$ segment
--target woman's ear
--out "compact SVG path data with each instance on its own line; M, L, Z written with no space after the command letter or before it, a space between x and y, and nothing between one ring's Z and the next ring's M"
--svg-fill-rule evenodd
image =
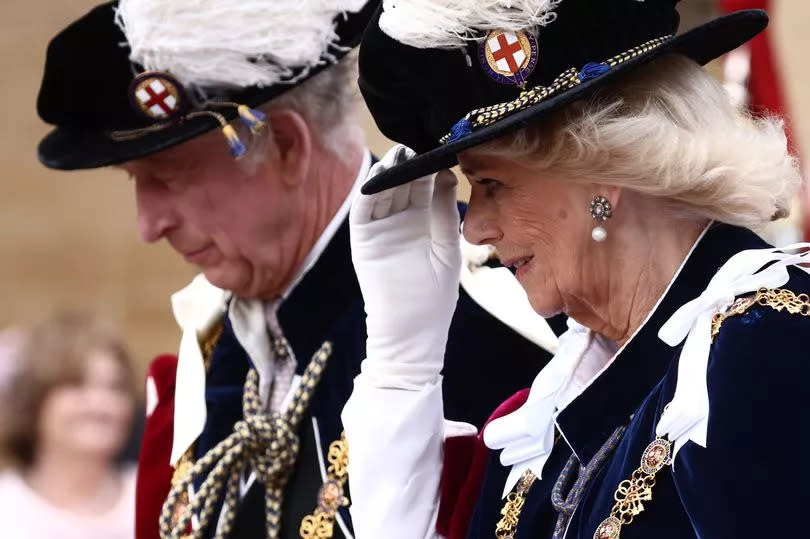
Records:
M275 146L275 153L279 161L277 165L281 172L282 179L288 186L295 186L303 183L308 174L312 150L312 136L309 125L300 113L292 109L271 109L267 111L268 123L272 133Z
M594 196L600 195L606 198L610 203L614 212L616 211L620 204L623 192L622 188L620 187L608 185L598 185L594 194Z

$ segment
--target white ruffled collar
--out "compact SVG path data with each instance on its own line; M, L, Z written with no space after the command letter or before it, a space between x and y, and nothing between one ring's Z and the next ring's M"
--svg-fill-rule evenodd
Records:
M609 364L616 351L615 344L595 334L570 318L567 323L569 329L560 337L558 351L549 363L535 378L526 401L519 409L488 424L483 433L485 444L492 449L502 449L500 460L504 466L512 466L504 490L504 496L509 493L526 470L531 470L538 479L542 479L542 470L554 443L554 421L556 414L575 398L599 372Z

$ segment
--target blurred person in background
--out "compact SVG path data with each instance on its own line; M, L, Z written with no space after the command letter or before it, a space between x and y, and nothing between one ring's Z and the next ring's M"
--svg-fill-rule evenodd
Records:
M9 539L130 539L134 532L134 468L119 466L118 460L130 436L135 400L131 362L122 340L112 327L91 316L75 313L63 313L52 317L23 336L19 330L7 331L0 338L5 379L0 385L0 452L5 467L0 473L0 519L3 523L2 538Z

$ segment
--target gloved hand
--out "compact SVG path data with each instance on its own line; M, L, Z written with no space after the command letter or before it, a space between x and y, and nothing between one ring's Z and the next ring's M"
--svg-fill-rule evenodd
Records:
M452 171L447 170L374 195L360 195L354 202L350 215L352 257L365 302L367 317L367 359L363 362L362 371L375 386L414 389L436 382L442 367L448 332L458 297L461 260L458 211L456 200L456 179ZM393 148L369 171L371 177L414 156L410 149L400 145Z

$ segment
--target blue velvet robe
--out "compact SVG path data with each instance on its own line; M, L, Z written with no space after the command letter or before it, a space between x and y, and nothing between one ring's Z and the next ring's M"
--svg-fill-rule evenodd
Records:
M341 226L318 260L277 311L280 325L298 361L296 372L302 374L312 356L324 341L332 342L333 352L310 405L309 415L302 422L300 430L301 446L296 469L286 489L282 520L282 538L298 538L301 519L315 510L318 490L322 483L318 461L325 462L329 444L340 437L342 430L340 415L365 355L366 334L364 304L350 256L348 219ZM550 359L550 355L503 324L475 303L462 289L449 336L444 369L445 409L447 417L481 426L493 408L519 388L525 386ZM200 456L229 434L235 422L242 418L242 388L251 360L235 338L229 321L225 320L223 333L212 355L206 383L207 422L196 446L196 458ZM244 539L265 538L263 486L255 482L241 503L232 537ZM348 509L340 509L340 517L350 530L351 524ZM334 538L345 537L336 523ZM317 433L313 426L313 417L317 423Z
M806 512L810 485L807 468L807 385L810 380L810 318L755 305L743 315L726 318L711 348L707 377L710 404L707 449L688 441L676 456L674 468L669 465L658 473L651 500L644 502L644 511L620 530L622 539L650 539L791 538L808 537ZM571 452L586 464L619 425L628 426L619 444L590 481L567 529L566 539L591 539L601 521L610 514L617 486L638 468L644 448L655 439L655 428L665 405L672 399L676 384L680 348L671 348L657 337L658 330L679 307L700 295L713 275L727 259L741 250L765 248L769 245L748 230L715 223L698 244L654 313L608 368L586 390L558 415L557 426L561 435L545 467L542 480L536 481L528 492L514 539L551 538L558 515L550 503L550 492ZM493 539L503 505L502 492L509 469L500 465L498 452L490 452L484 483L466 536L470 539ZM810 275L792 267L790 281L783 287L797 294L810 293Z

